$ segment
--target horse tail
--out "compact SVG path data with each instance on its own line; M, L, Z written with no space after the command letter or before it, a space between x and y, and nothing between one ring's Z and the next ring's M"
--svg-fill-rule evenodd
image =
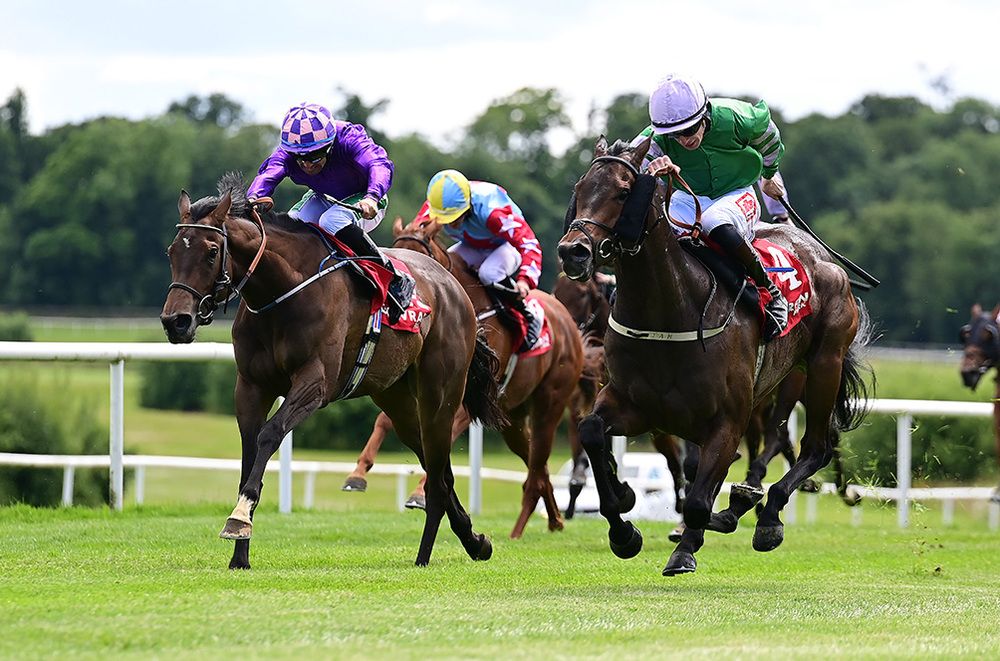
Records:
M858 427L868 413L870 396L874 396L876 383L874 371L864 358L864 350L874 338L874 325L866 307L860 299L855 298L858 310L858 329L844 359L839 389L834 412L834 428L838 431L849 431Z
M588 332L583 336L584 359L583 368L578 383L578 388L581 394L579 405L582 413L589 413L592 408L604 377L605 370L603 342L592 333Z
M484 426L494 429L499 429L509 424L507 417L498 402L500 396L498 378L500 362L496 354L486 341L484 332L481 327L477 334L474 354L469 369L463 399L463 403L472 418L481 422Z

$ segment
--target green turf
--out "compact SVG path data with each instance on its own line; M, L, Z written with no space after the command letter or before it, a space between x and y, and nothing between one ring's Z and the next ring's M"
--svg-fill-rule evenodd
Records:
M673 546L664 539L669 524L644 522L645 549L635 560L621 561L609 552L603 520L574 520L563 533L549 534L536 517L520 542L504 539L512 512L479 517L475 525L493 536L496 552L489 563L471 563L445 524L429 568L412 567L423 516L374 511L279 514L263 507L258 513L251 572L226 571L231 545L215 537L225 514L206 507L129 509L126 513L0 508L0 656L8 658L211 658L221 654L243 658L423 658L906 657L995 657L1000 649L1000 565L995 560L998 536L979 524L937 533L916 529L902 533L873 520L858 529L843 523L789 527L785 545L768 555L751 551L749 528L730 536L710 535L695 575L663 579L659 573Z

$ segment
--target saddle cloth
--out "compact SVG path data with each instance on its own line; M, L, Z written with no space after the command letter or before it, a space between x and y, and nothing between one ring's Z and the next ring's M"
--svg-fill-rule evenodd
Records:
M799 259L785 248L761 238L756 238L752 245L759 255L765 267L791 268L791 271L777 272L768 271L768 276L785 297L789 305L788 325L781 335L787 335L798 323L812 312L811 303L813 295L808 274ZM760 290L760 316L763 324L764 307L771 297L766 290Z
M382 324L397 331L419 333L422 320L432 312L432 308L420 298L419 292L415 292L407 309L395 324L389 324L386 303L388 295L388 286L394 276L391 272L379 264L369 259L361 259L351 262L351 270L372 288L371 314L381 311ZM356 257L354 252L334 236L315 225L309 225L318 231L331 249L334 255L340 257ZM393 257L389 257L398 272L412 275L407 264Z
M534 316L542 321L542 328L537 341L531 346L524 346L527 335L528 326L526 321L521 313L505 305L506 310L517 322L519 329L516 335L514 345L515 351L522 358L532 357L544 354L552 348L551 328L543 307L535 296L534 292L530 292L525 302L526 306Z

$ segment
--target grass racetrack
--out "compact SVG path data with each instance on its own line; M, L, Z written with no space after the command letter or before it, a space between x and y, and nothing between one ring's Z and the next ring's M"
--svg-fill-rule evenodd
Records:
M473 519L477 529L491 534L496 550L489 563L472 563L444 524L429 568L413 567L423 516L375 507L370 511L314 511L282 516L265 504L258 512L249 572L226 570L232 544L216 538L229 506L191 505L132 509L116 514L105 510L0 508L0 656L7 658L73 657L202 658L236 654L243 658L537 658L604 657L627 658L700 657L996 657L1000 649L1000 563L996 563L997 533L989 533L980 517L945 529L929 514L924 528L919 511L911 531L894 529L895 510L868 505L863 526L851 527L841 504L823 499L819 524L788 526L785 545L768 555L751 550L752 517L733 536L709 535L697 574L665 579L659 573L673 546L666 539L668 523L640 522L646 544L640 556L626 562L611 556L603 519L573 519L562 533L550 534L536 515L521 541L505 539L515 513L514 506Z

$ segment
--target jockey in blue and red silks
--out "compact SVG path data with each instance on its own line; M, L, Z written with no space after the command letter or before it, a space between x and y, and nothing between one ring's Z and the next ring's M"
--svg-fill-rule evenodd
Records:
M385 150L370 138L363 126L334 120L329 110L321 105L303 103L288 110L282 125L280 143L260 167L257 176L250 185L246 196L251 201L270 196L284 177L309 188L303 197L289 212L290 218L319 226L345 244L357 255L370 258L394 274L389 290L389 322L394 323L408 306L414 290L414 281L409 275L397 273L391 261L382 254L367 234L379 225L385 214L394 167ZM356 211L330 201L330 197L361 209Z
M429 182L426 200L417 217L426 216L443 225L445 233L457 242L448 251L459 256L478 273L479 280L494 292L498 298L524 316L528 328L524 346L532 347L541 332L542 320L533 315L524 303L530 289L536 288L541 274L542 256L540 245L522 212L503 188L493 183L469 180L458 170L447 169L437 173Z

